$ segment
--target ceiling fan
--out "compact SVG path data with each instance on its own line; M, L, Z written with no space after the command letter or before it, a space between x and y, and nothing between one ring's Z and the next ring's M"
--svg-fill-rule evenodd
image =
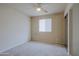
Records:
M42 11L46 13L48 13L48 12L45 8L44 9L42 5L44 5L42 3L38 3L34 4L34 6L37 12L38 10L39 12Z

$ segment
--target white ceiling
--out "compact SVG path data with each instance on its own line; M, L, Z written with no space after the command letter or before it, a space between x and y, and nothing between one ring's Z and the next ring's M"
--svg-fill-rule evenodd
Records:
M44 9L48 11L48 13L46 13L42 11L40 12L36 11L35 7L34 6L35 3L20 3L12 4L14 3L10 4L5 4L3 5L7 5L14 8L23 13L29 16L36 16L49 14L56 13L64 11L67 5L66 3L43 3L41 4Z

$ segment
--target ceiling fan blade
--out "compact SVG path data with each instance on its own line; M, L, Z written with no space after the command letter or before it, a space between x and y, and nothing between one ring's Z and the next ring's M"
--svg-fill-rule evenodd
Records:
M42 3L37 3L33 5L35 8L41 8L42 11L46 13L48 13L48 11L42 7Z
M35 7L41 7L41 3L36 3L32 5Z
M41 6L42 11L45 11L43 12L48 13L48 11L42 7Z

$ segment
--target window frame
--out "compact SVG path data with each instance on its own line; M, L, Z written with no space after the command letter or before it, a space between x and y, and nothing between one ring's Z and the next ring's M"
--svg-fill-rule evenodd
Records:
M52 32L52 19L50 18L42 18L44 19L39 19L39 23L38 21L39 25L39 29L38 28L39 32ZM46 30L40 30L41 27L40 26L41 26L40 23L42 20L44 21L48 20L46 21L50 20L49 23L50 25L48 30L44 29ZM45 26L48 24L44 23L47 24L43 26Z

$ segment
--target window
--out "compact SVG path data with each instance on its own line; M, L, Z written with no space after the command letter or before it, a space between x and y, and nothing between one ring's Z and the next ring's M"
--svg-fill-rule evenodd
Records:
M39 32L51 32L52 28L51 30L51 19L50 18L48 19L43 19L39 20Z

